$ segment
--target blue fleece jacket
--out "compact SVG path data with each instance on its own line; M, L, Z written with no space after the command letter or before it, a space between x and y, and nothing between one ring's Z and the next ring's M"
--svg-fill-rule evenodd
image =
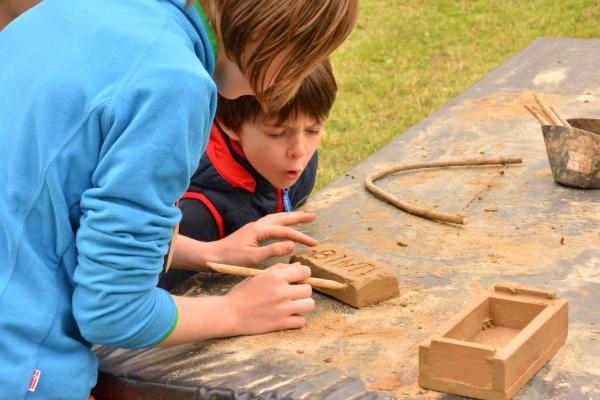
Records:
M215 62L206 31L195 9L183 10L183 0L46 0L13 21L0 34L0 267L0 399L86 399L96 380L97 360L89 348L92 343L136 349L156 344L171 330L176 317L176 306L168 293L155 287L174 226L182 217L175 203L182 195L205 147L216 104L216 89L211 77Z

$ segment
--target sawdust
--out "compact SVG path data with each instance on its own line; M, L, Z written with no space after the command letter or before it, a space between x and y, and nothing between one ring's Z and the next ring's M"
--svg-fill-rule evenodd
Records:
M435 299L429 296L425 297L421 291L422 287L405 282L400 296L377 305L348 313L340 313L340 304L332 301L327 301L320 304L319 313L310 315L306 325L303 329L275 332L257 336L236 337L219 341L218 345L231 351L231 357L236 362L242 363L264 352L275 351L284 355L291 360L313 363L328 368L340 369L350 375L360 375L369 389L407 394L426 393L418 387L417 379L418 369L417 344L425 338L429 332L437 326L442 315L435 315L425 310ZM418 332L418 340L406 339ZM409 374L397 372L411 370Z
M499 166L483 166L474 168L459 167L453 168L441 168L429 170L415 170L405 171L391 175L394 179L393 182L395 186L404 189L410 189L416 186L431 182L434 185L440 185L440 183L447 182L450 177L455 176L466 176L467 172L471 175L477 175L472 177L466 178L462 181L465 184L490 188L494 188L499 187L500 183L497 179L504 175L503 167ZM381 184L380 180L377 184Z
M534 77L533 82L536 86L548 85L549 84L555 85L561 82L567 78L567 74L568 68L559 68L545 71L539 73Z
M520 186L518 189L518 191L523 193L527 193L531 191L531 188L527 186Z
M382 377L378 380L367 385L367 389L371 391L395 391L404 386L403 382L400 378L400 372L396 371L392 371L392 372Z
M389 213L385 212L372 212L367 215L367 218L372 221L383 221L387 220L390 216Z
M422 173L420 177L416 180L416 184L421 184L431 179L439 177L439 172L436 172L429 171Z
M480 200L483 193L491 190L503 188L506 184L501 181L505 173L504 168L499 166L477 168L446 168L418 171L408 171L390 175L377 183L381 188L401 200L410 204L453 214L460 213L470 206L473 201ZM368 216L369 213L362 212L361 216ZM394 214L389 217L394 218Z
M342 187L325 189L321 190L318 195L311 199L303 208L306 212L314 212L321 209L330 207L356 192L362 184L356 184Z
M569 323L569 335L565 343L562 347L552 359L549 365L549 370L542 378L549 382L554 382L565 370L576 376L595 375L600 377L600 365L597 360L600 355L599 346L596 342L600 339L599 335L594 333L591 328L594 325ZM586 343L590 350L586 352L577 351L575 343Z
M349 376L361 377L370 390L388 391L407 397L436 398L440 395L420 389L417 382L418 368L418 345L485 288L479 283L491 275L532 276L551 276L563 263L571 266L572 271L561 284L564 289L577 291L586 284L599 284L597 261L575 263L576 259L593 243L598 243L598 231L569 232L560 225L572 226L584 220L570 220L575 217L569 212L548 220L529 217L528 213L538 212L544 204L533 204L521 188L529 186L503 180L498 169L470 171L475 175L462 180L466 194L452 193L464 204L474 199L469 211L475 216L466 227L446 225L417 218L378 201L359 201L360 207L348 206L350 196L362 192L362 184L328 190L307 205L307 210L317 210L331 206L347 210L334 223L325 219L326 229L317 220L313 232L326 232L328 241L365 249L365 255L389 264L398 272L400 296L377 305L356 311L331 300L319 302L318 313L309 316L308 324L300 330L277 332L264 335L226 339L218 342L218 346L231 351L231 357L241 363L269 351L277 352L298 363L314 363L315 367L340 369ZM561 349L550 365L550 371L544 379L549 379L567 369L580 373L594 363L594 355L585 355L579 367L576 360L581 354L567 341L567 350ZM387 183L406 193L417 185L439 185L439 180L447 180L448 173L437 170L405 175ZM501 190L509 193L504 202L494 204L495 212L486 212L486 195ZM600 340L600 336L585 326L569 333L578 340ZM522 106L515 103L504 107L517 114L528 115ZM492 107L510 99L508 95L479 104ZM590 215L599 209L594 203L585 203ZM549 278L541 278L538 287L547 287ZM550 176L550 171L544 170L534 176ZM573 208L582 209L582 204L570 203ZM548 102L558 103L549 96Z
M401 225L403 220L411 220L415 218L399 210L391 210L387 224L402 234L390 236L386 223L374 224L371 230L356 229L361 224L355 219L349 218L336 224L336 231L329 234L328 240L340 243L351 241L360 243L375 255L382 255L380 261L387 262L385 255L392 254L403 259L403 267L413 269L418 266L421 259L429 259L434 255L444 255L445 263L441 263L439 274L444 275L455 273L452 260L457 260L461 270L476 274L489 274L490 268L496 273L521 275L525 276L547 273L558 268L556 260L572 263L590 244L598 241L597 232L583 232L571 235L560 228L560 218L531 226L522 226L518 220L510 222L502 217L502 213L514 213L513 209L528 203L516 198L511 204L505 204L501 207L495 206L496 212L486 212L482 205L480 214L470 220L466 227L446 226L430 222ZM374 210L370 207L379 208L378 204L366 203L359 215L360 220L370 224L369 216ZM558 245L563 237L565 246ZM435 234L431 233L434 226L436 230ZM489 226L494 226L494 230L489 230Z
M501 184L496 180L486 180L484 181L480 178L472 178L474 179L469 179L465 181L465 184L472 185L476 185L486 189L492 189L497 187ZM494 176L499 175L498 173L495 173ZM493 174L489 174L487 175L491 175Z
M525 104L529 105L533 103L533 94L535 93L543 98L547 103L557 107L563 104L567 101L566 97L553 94L527 91L521 92L501 92L495 95L483 98L466 100L461 104L456 107L458 117L473 122L478 122L492 120L504 120L516 118L533 118L524 107Z
M600 257L594 257L582 262L577 262L572 264L569 273L562 283L564 288L577 291L578 290L585 286L593 286L597 287L600 293ZM561 244L565 245L566 240L561 237ZM600 242L600 238L597 238L599 243Z

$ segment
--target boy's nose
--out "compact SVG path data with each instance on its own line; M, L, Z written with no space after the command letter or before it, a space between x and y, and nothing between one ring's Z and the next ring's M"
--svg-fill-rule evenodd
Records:
M300 138L296 138L291 144L291 145L288 150L288 156L291 158L299 158L303 157L306 153L305 145L303 140Z

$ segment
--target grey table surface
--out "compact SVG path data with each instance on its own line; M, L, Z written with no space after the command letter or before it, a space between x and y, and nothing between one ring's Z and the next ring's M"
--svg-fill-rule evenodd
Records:
M140 389L137 398L266 398L315 399L460 398L419 388L418 383L418 344L435 332L441 324L498 281L506 281L551 290L570 302L569 338L559 351L515 397L519 399L600 399L600 190L573 190L553 182L540 127L523 107L537 93L568 117L600 117L600 40L539 38L497 69L312 197L304 209L318 213L317 221L300 228L319 240L333 242L390 265L398 274L400 297L358 311L316 292L317 311L310 315L306 328L257 336L222 339L175 347L134 351L96 347L102 371L120 379L127 387ZM463 226L430 221L407 214L375 198L364 190L363 179L369 172L394 164L500 156L522 157L524 164L505 167L431 169L394 174L383 179L377 184L404 200L445 212L463 212L470 220ZM180 292L192 295L225 293L239 278L203 273L185 284Z

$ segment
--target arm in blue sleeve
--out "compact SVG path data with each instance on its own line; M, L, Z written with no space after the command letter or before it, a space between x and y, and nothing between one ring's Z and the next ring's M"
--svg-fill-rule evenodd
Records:
M112 102L102 113L104 139L96 169L92 177L92 187L84 193L80 203L82 214L76 240L78 252L78 264L74 276L73 312L83 337L93 343L128 348L140 348L154 345L168 335L176 320L176 306L169 294L156 286L173 228L180 218L180 212L175 203L183 193L205 147L214 113L216 89L209 76L199 63L195 68L185 67L136 71L136 78L129 81L114 94Z

